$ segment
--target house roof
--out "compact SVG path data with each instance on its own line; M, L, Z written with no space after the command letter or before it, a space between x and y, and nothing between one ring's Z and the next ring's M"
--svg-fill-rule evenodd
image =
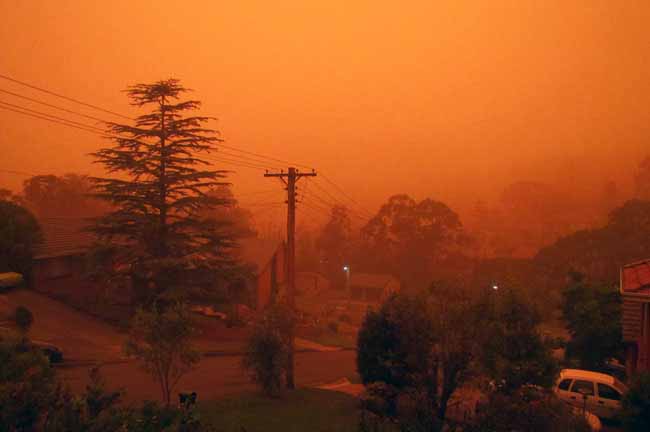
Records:
M88 226L88 220L79 218L42 218L38 220L43 233L43 241L37 248L35 252L35 259L40 259L57 257L75 255L82 253L88 249L94 240L94 235L83 230Z
M384 288L391 285L395 286L395 285L399 286L399 281L394 277L390 275L386 274L357 273L356 274L353 270L350 275L350 285L359 287Z
M650 299L650 259L626 265L621 269L621 294L630 294L646 296Z

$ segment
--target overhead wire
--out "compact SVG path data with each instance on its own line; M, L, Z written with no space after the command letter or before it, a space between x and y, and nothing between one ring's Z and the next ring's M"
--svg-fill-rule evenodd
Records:
M130 120L135 120L134 118L100 107L96 105L87 103L35 85L10 77L6 75L0 74L0 78L64 99L75 103ZM288 165L291 165L313 170L313 167L304 164L300 164L250 151L241 149L235 146L221 143L219 147L231 150L248 156L237 155L229 154L229 156L239 158L244 158L252 162L264 163L264 161L271 161ZM17 97L67 112L69 113L105 123L110 123L108 121L54 105L37 99L6 90L2 91L13 96ZM270 168L277 168L277 165L269 164L268 162L264 165ZM57 117L44 113L39 114L51 117ZM97 129L89 125L83 125L82 127L87 127ZM72 120L64 119L61 121L72 122ZM105 130L100 132L106 134ZM22 107L22 109L29 110L29 109Z
M85 126L78 126L67 122L70 122L66 120L62 121L47 117L43 115L38 115L28 112L16 109L6 106L0 105L0 108L6 110L21 114L27 116L32 117L43 120L81 130L97 135L104 136L108 136L99 133L93 128Z
M96 105L91 104L45 89L23 81L21 81L3 74L0 74L0 78L5 80L10 81L29 88L72 102L91 108L116 116L131 120L135 120L128 116L109 110L103 108Z
M241 149L232 145L220 143L217 147L230 150L232 152L218 151L211 156L201 155L212 162L217 162L233 166L258 170L278 169L278 163L314 170L313 167L266 155L259 153ZM0 108L27 116L78 129L104 137L117 136L94 126L6 102L0 101ZM324 180L336 189L337 193L355 205L357 209L352 209L322 186L313 181L315 186L333 202L326 201L321 195L313 193L305 194L331 207L334 203L348 207L352 214L361 219L368 219L370 214L342 188L323 173L318 173ZM109 114L132 120L133 118L99 106L78 100L44 88L1 74L0 78L28 87L59 98ZM102 123L111 123L103 119L81 113L30 97L6 90L0 88L1 92L55 109ZM312 205L321 206L312 201Z
M107 123L106 121L100 118L88 115L81 113L68 109L55 105L45 102L41 101L37 99L15 93L4 89L0 89L0 93L1 92L39 104L53 108L72 114L93 120L103 123Z
M10 103L0 100L0 104L11 107L15 109L19 109L28 112L43 116L50 117L50 118L76 125L81 127L85 127L94 130L99 133L106 133L103 129L99 128L79 122L54 115L35 110L18 105Z

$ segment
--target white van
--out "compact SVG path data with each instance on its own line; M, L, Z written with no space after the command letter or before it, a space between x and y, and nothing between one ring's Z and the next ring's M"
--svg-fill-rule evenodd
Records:
M573 369L565 369L560 372L560 376L553 390L560 399L580 409L586 406L586 410L602 418L614 418L621 408L621 401L623 394L627 391L627 387L615 378L606 374L583 370Z

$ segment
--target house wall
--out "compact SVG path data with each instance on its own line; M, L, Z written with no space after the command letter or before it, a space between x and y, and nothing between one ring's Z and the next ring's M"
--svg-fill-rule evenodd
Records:
M643 299L624 295L623 300L622 323L623 337L626 347L626 372L628 377L633 375L638 372L650 371L650 304Z
M32 285L36 290L46 288L46 285L65 283L80 283L80 277L84 272L84 261L82 256L65 256L37 259L34 263L32 277Z

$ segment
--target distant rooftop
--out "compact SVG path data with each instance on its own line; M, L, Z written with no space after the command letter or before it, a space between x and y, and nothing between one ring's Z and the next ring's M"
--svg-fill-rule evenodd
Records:
M396 278L391 275L385 274L356 273L352 270L350 277L350 285L360 287L382 288L390 286L399 286L399 282Z
M85 252L90 247L94 240L94 234L84 231L84 228L88 226L88 220L80 218L42 218L38 220L43 233L43 243L38 246L35 253L35 259L40 259L74 255Z
M627 265L622 268L621 281L621 291L624 295L625 293L646 295L650 297L650 259Z

